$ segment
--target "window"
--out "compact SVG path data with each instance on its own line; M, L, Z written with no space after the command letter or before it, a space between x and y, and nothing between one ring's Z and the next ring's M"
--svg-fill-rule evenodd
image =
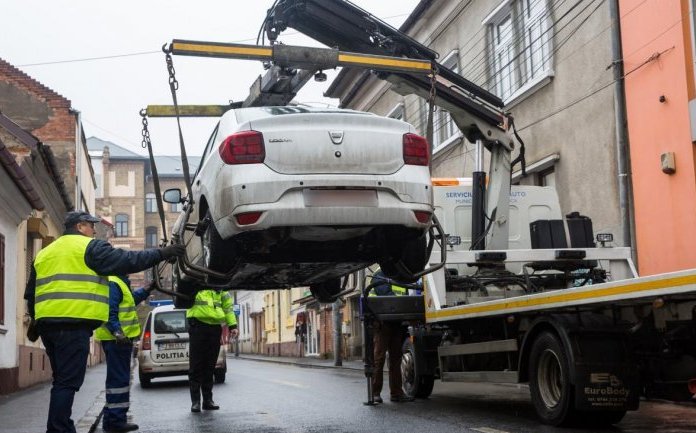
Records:
M547 0L506 0L484 20L484 25L488 26L490 75L488 83L488 87L508 104L513 100L522 95L553 74L551 68L552 60L550 14Z
M4 299L5 297L5 274L6 276L5 267L5 236L0 234L0 325L4 325L5 311Z
M173 212L177 212L175 213L181 212L182 208L182 204L180 203L171 203L170 206L170 211Z
M145 244L146 248L156 248L158 245L158 231L157 227L155 227L149 226L151 227L146 227L146 235Z
M115 218L115 237L128 237L128 216L125 214L117 214Z
M404 105L403 103L399 103L385 116L387 117L399 120L404 120Z
M446 143L447 141L458 133L458 128L448 112L439 107L437 107L434 114L433 125L433 147L434 151L438 147ZM441 64L445 67L456 73L460 73L459 62L459 50L454 50L444 58Z
M156 194L152 193L147 193L145 196L145 212L148 213L153 213L157 212Z

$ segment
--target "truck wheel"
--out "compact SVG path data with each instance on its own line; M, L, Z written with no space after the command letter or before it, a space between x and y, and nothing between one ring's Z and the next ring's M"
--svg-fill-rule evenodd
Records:
M575 418L574 397L574 388L570 381L569 363L567 355L558 337L549 332L543 332L535 339L530 353L529 366L530 389L532 402L538 415L543 423L556 426L573 422Z
M416 364L415 347L409 338L404 343L402 350L401 373L403 390L408 396L416 398L428 398L432 392L434 385L434 377L431 375L421 375L416 373Z
M141 387L144 388L149 388L152 386L151 381L151 376L139 370L138 375Z
M214 372L214 382L217 384L221 384L225 382L226 375L226 371L224 369L220 368L221 369L215 369Z

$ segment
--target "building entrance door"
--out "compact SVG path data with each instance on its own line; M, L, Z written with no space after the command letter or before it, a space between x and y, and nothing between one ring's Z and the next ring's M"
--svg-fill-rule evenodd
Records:
M317 311L312 309L307 311L307 335L305 345L305 356L314 356L318 355L319 341L319 314L317 314Z

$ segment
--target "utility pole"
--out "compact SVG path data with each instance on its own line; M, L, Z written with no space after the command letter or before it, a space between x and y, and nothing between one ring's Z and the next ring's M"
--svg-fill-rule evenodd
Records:
M333 328L333 341L334 363L335 366L342 366L342 329L341 310L343 303L339 297L333 304L332 308ZM347 276L343 278L348 278Z

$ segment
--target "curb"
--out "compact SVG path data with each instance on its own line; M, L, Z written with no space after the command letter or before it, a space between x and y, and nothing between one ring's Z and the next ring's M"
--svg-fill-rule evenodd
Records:
M361 367L357 367L346 365L339 366L331 365L327 365L309 362L306 363L302 362L297 362L293 360L283 360L283 357L272 358L272 357L264 358L266 357L249 357L245 356L241 355L237 357L231 357L234 358L255 361L291 365L303 368L330 369L345 369L359 371L364 369Z

